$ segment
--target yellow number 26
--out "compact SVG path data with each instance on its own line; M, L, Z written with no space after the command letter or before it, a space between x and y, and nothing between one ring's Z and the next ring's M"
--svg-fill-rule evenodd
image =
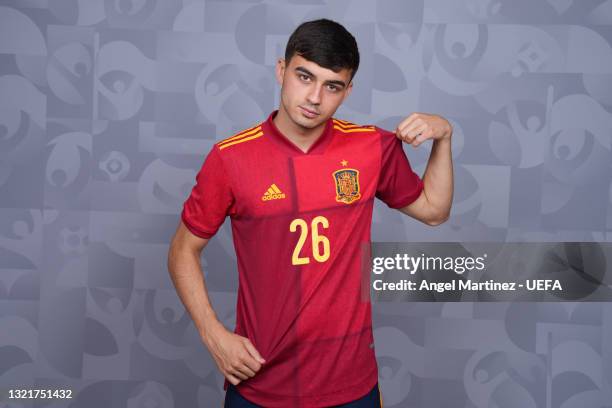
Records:
M323 216L317 216L311 220L310 224L312 244L312 250L314 259L319 262L324 262L330 257L330 243L327 237L319 233L319 225L323 228L327 229L329 226L329 220ZM289 228L291 232L296 232L298 227L300 228L300 235L292 256L292 265L300 265L307 264L311 261L309 257L301 257L300 253L307 238L308 232L308 225L306 221L300 218L296 218L291 223ZM320 243L322 246L322 252L319 245Z

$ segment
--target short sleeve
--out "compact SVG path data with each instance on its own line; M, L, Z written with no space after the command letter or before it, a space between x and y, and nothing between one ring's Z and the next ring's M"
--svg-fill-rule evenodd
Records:
M196 178L196 183L192 189L190 195L184 203L181 218L188 229L194 234L203 238L211 238L223 223L233 204L234 200L229 181L218 149L216 145L210 150Z
M420 195L424 187L421 179L412 169L405 153L402 147L402 142L394 133L378 128L381 136L381 168L379 180L377 188L376 196L384 202L391 208L397 209L405 207L417 199Z

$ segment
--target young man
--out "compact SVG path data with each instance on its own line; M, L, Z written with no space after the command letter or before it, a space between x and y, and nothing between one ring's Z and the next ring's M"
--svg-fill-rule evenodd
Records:
M448 219L453 193L453 181L450 142L452 129L447 120L437 115L413 114L401 121L393 134L375 126L362 126L331 117L351 92L360 57L354 37L336 22L325 19L302 23L289 38L284 59L279 59L275 74L281 86L281 105L265 121L215 144L206 158L182 212L182 220L171 243L168 265L176 289L225 380L225 407L382 407L372 333L370 300L362 298L361 245L369 243L374 198L429 225L437 225ZM200 253L229 214L231 220L233 239L237 255L239 278L236 324L234 332L228 331L217 319L209 301L200 266ZM402 140L414 146L433 138L433 148L423 179L413 172L402 148Z

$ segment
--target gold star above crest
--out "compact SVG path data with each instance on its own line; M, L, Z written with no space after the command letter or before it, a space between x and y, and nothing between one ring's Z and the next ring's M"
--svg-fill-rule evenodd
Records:
M342 166L346 166L348 165L348 161L344 160L341 161Z

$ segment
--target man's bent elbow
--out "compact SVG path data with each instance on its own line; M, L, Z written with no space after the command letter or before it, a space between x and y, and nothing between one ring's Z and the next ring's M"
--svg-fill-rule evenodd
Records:
M437 217L429 220L426 222L427 225L432 226L437 226L442 224L448 220L450 216L451 215L447 213L442 216Z

